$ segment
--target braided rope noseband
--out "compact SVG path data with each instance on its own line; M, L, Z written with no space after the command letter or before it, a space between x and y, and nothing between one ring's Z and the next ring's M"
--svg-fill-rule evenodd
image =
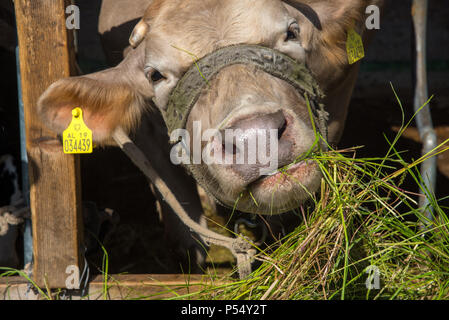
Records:
M244 65L251 65L292 85L309 103L316 126L323 138L327 140L327 123L328 113L324 110L324 106L319 102L324 96L310 71L305 65L278 51L269 48L256 45L232 45L215 51L195 62L180 80L172 92L168 102L167 109L162 114L167 127L169 136L173 130L185 128L190 112L211 79L226 67L239 64ZM206 178L201 173L195 164L184 165L187 170L205 190L207 194L220 204L228 208L216 195L207 188ZM169 142L175 144L179 142L178 140ZM325 148L325 143L320 145Z
M167 108L163 115L169 134L174 130L179 129L184 129L190 112L197 101L208 82L224 68L235 64L251 65L272 75L285 81L294 87L302 96L307 96L319 130L322 135L326 138L327 132L327 113L319 102L324 96L313 76L304 63L300 63L286 55L275 50L269 48L256 45L233 45L227 47L221 48L213 52L199 60L190 68L180 80L172 92L168 102Z

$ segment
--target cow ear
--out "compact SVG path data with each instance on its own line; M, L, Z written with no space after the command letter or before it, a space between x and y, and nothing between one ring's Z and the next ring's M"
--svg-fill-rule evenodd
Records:
M337 45L341 46L345 44L347 36L347 31L354 27L363 36L365 32L364 24L366 16L366 8L370 5L375 5L382 8L384 0L285 0L281 0L286 4L289 11L301 21L309 21L301 26L301 34L305 41L306 46L315 44L315 48L318 47L331 50Z
M346 45L348 37L348 31L353 28L366 40L365 15L366 7L372 4L381 6L384 0L283 0L286 5L289 12L295 16L303 24L300 24L302 44L306 49L308 65L316 76L318 81L325 84L323 90L328 86L330 87L342 81L341 77L344 76L344 69L350 66L347 54Z
M382 8L384 0L310 0L281 0L290 7L295 9L301 13L316 29L323 31L323 29L338 32L342 30L345 31L352 26L360 26L364 20L366 8L370 5L375 5ZM359 29L362 31L363 27Z
M51 85L38 100L37 108L45 125L59 134L66 129L72 120L72 110L76 107L80 107L83 111L84 122L92 130L94 142L109 144L111 135L117 126L122 126L127 132L137 126L142 113L147 105L146 100L152 97L153 88L145 78L142 70L138 70L135 61L130 61L125 61L117 67L88 75L61 79Z

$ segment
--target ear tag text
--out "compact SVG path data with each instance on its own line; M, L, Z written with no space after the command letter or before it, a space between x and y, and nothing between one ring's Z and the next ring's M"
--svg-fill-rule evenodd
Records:
M92 139L92 132L86 125L83 120L83 113L81 108L77 107L72 110L72 120L70 124L67 129L63 133L63 150L65 154L77 154L92 153L93 142Z
M362 59L365 55L363 43L361 36L356 32L354 28L351 28L348 32L348 36L346 44L347 53L348 57L349 64L353 64L358 61Z

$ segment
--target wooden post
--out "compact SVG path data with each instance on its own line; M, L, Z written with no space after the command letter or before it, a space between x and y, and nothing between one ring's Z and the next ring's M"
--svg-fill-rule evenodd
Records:
M83 262L82 241L82 224L80 191L79 157L63 154L61 143L53 132L49 131L41 122L36 110L36 102L45 89L57 79L74 74L73 32L66 28L65 8L70 5L70 1L60 0L15 0L15 7L18 36L22 86L25 115L30 182L30 203L32 214L33 236L33 278L40 287L65 288L66 268L70 265L77 266L82 271Z

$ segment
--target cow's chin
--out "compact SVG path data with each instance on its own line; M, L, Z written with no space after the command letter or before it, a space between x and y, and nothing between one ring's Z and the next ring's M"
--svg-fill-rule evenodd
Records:
M297 208L314 194L319 187L322 176L317 164L312 160L307 162L300 162L289 166L270 175L261 176L260 178L246 186L245 190L238 196L234 203L225 203L229 206L243 212L266 215L272 215L281 214Z

